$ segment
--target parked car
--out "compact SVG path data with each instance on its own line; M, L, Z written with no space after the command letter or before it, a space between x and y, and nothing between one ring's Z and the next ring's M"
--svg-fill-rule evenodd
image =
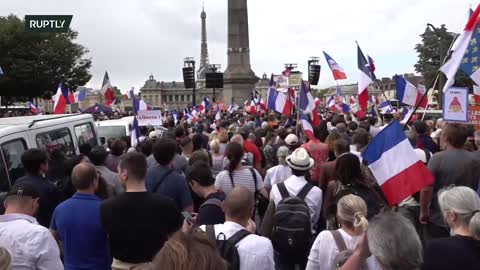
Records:
M93 147L98 145L99 143L95 128L93 117L88 114L70 114L68 115L44 115L4 118L0 118L0 192L7 192L17 179L25 174L21 161L22 154L29 148L37 148L49 151L57 147L62 147L67 157L70 157L80 153L79 147L84 144L89 144Z

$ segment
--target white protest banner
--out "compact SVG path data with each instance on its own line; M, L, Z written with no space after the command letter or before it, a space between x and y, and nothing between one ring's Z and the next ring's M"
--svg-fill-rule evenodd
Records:
M149 126L147 125L154 126L162 126L163 124L162 118L162 114L160 110L139 110L137 116L139 126Z
M452 87L447 90L444 94L443 113L443 120L453 122L468 122L469 111L468 100L468 88L460 88Z

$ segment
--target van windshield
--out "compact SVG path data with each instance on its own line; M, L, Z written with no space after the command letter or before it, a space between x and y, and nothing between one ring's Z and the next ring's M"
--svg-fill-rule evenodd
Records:
M97 128L98 134L98 136L101 138L105 138L105 141L108 141L108 139L113 138L119 138L123 137L127 135L126 132L125 126L100 126Z

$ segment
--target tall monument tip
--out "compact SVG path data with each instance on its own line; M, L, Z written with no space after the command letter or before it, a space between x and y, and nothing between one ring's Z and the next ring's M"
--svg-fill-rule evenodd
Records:
M249 98L250 94L258 79L254 72L252 71L250 61L249 35L248 16L247 0L228 0L228 63L224 75L224 89L223 91L224 101L229 102L231 100L240 103Z

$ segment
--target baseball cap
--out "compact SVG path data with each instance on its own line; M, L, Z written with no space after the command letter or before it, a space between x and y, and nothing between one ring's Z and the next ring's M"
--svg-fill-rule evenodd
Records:
M151 131L149 134L149 139L157 139L159 137L157 131Z
M286 137L285 142L288 145L294 146L292 145L297 145L298 143L298 137L294 134L290 134Z
M27 183L21 183L16 185L7 193L7 197L12 196L23 196L30 197L34 199L38 198L40 195L36 188L31 184Z

